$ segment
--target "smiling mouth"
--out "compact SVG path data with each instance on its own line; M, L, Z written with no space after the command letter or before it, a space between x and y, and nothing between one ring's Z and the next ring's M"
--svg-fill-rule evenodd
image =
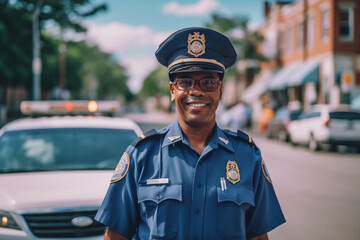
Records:
M186 105L188 105L188 106L197 108L204 107L207 105L204 103L190 103Z

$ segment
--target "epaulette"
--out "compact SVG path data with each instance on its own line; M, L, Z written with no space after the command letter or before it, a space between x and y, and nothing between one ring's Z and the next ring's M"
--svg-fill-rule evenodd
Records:
M248 143L254 147L258 149L258 148L251 137L251 136L240 130L239 130L236 132L235 132L228 130L224 130L224 132L235 137L236 137L241 140Z
M148 131L141 135L136 139L133 141L131 145L134 147L142 140L147 138L158 134L158 131L154 129L152 129Z

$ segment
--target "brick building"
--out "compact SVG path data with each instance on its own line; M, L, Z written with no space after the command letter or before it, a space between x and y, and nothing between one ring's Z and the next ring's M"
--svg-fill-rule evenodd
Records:
M332 104L343 103L350 103L351 99L360 93L360 0L297 0L295 1L275 1L271 3L265 0L264 5L265 22L259 30L265 36L265 41L258 49L270 60L261 64L261 72L252 85L243 94L245 102L253 103L254 98L266 92L275 100L278 106L286 105L291 101L299 101L304 108L315 103L328 103Z

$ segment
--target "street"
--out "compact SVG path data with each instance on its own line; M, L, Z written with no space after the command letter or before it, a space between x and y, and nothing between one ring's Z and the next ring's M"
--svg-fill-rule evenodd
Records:
M360 180L360 154L354 153L340 149L340 152L332 152L322 151L314 153L303 147L294 147L290 144L268 139L262 136L256 134L252 136L256 144L261 150L270 174L287 222L276 229L269 233L269 239L274 240L310 240L314 239L321 240L358 240L360 237L360 192L359 188ZM138 123L145 131L153 127L158 129L166 123L156 124L151 124L151 116L146 124Z
M358 240L360 236L360 193L359 189L360 177L360 154L343 152L339 153L332 153L323 151L314 153L303 147L294 147L289 144L267 139L260 136L253 136L255 142L260 148L272 178L275 189L285 215L287 222L283 225L269 233L269 239L280 240L308 240L312 239L325 240Z

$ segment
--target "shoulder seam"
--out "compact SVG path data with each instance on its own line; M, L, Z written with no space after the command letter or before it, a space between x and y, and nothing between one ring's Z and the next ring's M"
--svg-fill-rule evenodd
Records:
M150 130L141 135L136 139L132 142L131 146L136 147L137 144L141 141L147 138L157 135L159 135L159 132L157 130L153 129Z

